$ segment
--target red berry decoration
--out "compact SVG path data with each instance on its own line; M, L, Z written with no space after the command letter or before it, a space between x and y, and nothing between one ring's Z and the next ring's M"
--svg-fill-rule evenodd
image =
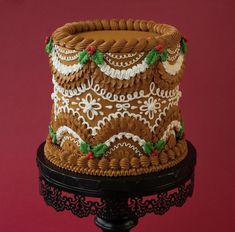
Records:
M188 39L187 38L183 36L184 41L187 42L188 42Z
M94 158L94 156L92 152L88 152L86 155L87 158L90 159Z
M96 50L95 46L89 46L87 49L87 51L91 56Z
M162 53L163 49L163 46L159 44L159 45L156 46L155 49L157 52Z
M46 45L49 41L50 37L48 36L46 36L45 39L45 43Z
M48 138L48 141L51 145L52 143L52 139L50 138Z
M158 154L157 150L154 150L151 155L154 156L158 156Z

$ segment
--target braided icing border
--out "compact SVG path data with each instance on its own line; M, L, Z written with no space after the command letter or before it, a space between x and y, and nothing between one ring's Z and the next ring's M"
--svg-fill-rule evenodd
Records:
M125 53L132 52L149 51L158 44L162 44L167 48L175 44L180 42L181 36L179 32L175 27L165 24L161 24L154 21L143 20L123 19L105 19L101 20L91 20L68 23L61 27L55 30L52 36L54 43L59 46L80 51L84 49L88 46L94 46L102 52L112 52L110 53L120 52ZM97 30L114 30L143 31L156 33L156 36L150 36L146 38L140 38L136 39L134 38L128 41L124 39L116 40L111 40L83 38L79 33L84 32L93 31Z

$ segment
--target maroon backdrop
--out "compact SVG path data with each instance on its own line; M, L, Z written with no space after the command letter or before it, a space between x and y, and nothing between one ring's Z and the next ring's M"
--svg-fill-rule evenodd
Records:
M52 90L51 77L48 64L48 58L44 51L44 37L49 34L56 28L64 23L83 19L102 18L125 18L150 19L175 25L189 40L188 46L187 65L181 87L183 94L181 105L186 127L187 138L193 142L198 152L198 160L196 172L196 184L193 198L189 199L183 208L173 208L164 216L149 215L140 220L139 226L132 232L177 231L187 232L206 231L235 231L234 221L235 217L234 203L235 183L235 153L233 148L234 134L235 105L234 76L234 1L203 0L191 1L168 1L158 0L132 1L128 0L108 1L74 1L40 1L18 0L0 0L0 31L1 101L1 116L0 193L0 231L9 232L50 232L81 231L94 232L99 230L93 225L93 218L78 219L69 212L58 213L44 203L38 192L38 172L35 161L37 147L45 138L47 134L51 104L50 95Z

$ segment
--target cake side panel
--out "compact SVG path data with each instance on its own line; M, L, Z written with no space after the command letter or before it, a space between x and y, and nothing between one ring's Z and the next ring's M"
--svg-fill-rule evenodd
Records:
M76 62L81 52L74 50L66 49L54 44L51 54L50 60L53 77L54 91L52 95L54 103L52 109L50 129L45 148L46 157L57 166L76 172L97 175L119 176L124 175L137 175L161 170L173 166L182 160L187 153L187 147L184 137L184 126L178 103L181 93L179 89L179 83L181 79L184 67L184 55L181 51L181 45L177 44L167 49L167 57L164 61L160 58L152 65L147 64L146 59L149 53L144 52L122 53L103 53L103 63L99 64L91 59L83 64Z

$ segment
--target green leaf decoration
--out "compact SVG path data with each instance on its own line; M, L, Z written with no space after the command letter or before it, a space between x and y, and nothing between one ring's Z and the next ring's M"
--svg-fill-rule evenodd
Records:
M90 145L84 142L81 142L80 147L81 152L84 154L86 154L91 150Z
M145 59L145 62L149 65L151 65L155 63L159 56L158 52L154 49L151 49L147 55Z
M92 60L98 65L102 65L104 62L104 54L101 52L97 50L96 50L94 54L92 56Z
M185 39L182 37L180 42L181 46L181 51L184 55L187 51L187 45Z
M145 153L150 155L153 151L154 149L153 144L149 142L147 142L143 145L143 149Z
M52 137L52 143L55 144L56 144L56 133L54 133Z
M54 132L51 126L49 126L49 134L52 139Z
M57 139L56 138L56 134L51 126L49 124L49 134L52 140L52 143L55 144Z
M45 49L46 53L50 54L52 50L53 46L53 41L51 37L50 37L49 41L46 45Z
M88 59L89 61L90 56L88 52L86 52L88 51L84 49L81 53L80 52L79 59L78 57L80 63L83 64L87 63Z
M184 134L185 129L184 128L184 123L182 120L181 125L181 127L179 131L177 132L176 137L178 138L182 138Z
M162 150L164 147L166 143L165 140L158 140L157 143L154 144L154 148L156 148L158 152L162 151Z
M167 60L167 51L165 48L160 55L161 59L162 62L163 60L163 62Z
M96 146L92 148L92 152L93 152L95 158L99 158L103 156L103 155L106 151L108 147L107 146L106 144L100 144L96 145Z

